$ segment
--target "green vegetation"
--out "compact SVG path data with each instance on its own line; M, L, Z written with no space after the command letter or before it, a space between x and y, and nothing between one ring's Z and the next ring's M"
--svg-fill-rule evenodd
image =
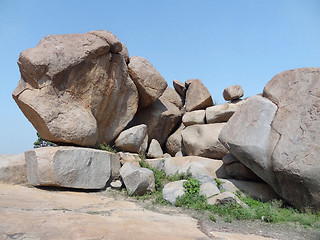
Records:
M107 144L102 143L97 146L98 149L113 153L117 153L117 151L114 146L111 146Z
M231 222L235 220L260 220L265 222L276 223L293 222L306 227L320 228L320 212L316 213L312 213L311 211L302 212L286 205L283 201L262 202L247 196L243 197L239 193L239 198L246 204L248 205L248 208L244 208L238 204L232 203L225 205L212 205L208 204L205 196L200 194L199 193L200 182L192 177L190 172L183 174L178 174L171 176L166 176L165 171L160 171L149 166L148 162L142 161L140 163L141 167L148 168L154 172L155 180L155 192L144 196L136 197L139 199L153 199L153 204L168 204L162 197L162 190L165 184L172 181L176 181L185 179L184 185L186 194L178 198L177 199L175 205L179 207L196 210L202 212L207 213L210 220L216 222L218 216L222 218L227 222ZM218 187L223 183L220 180L216 179Z
M37 132L36 134L38 138L33 144L34 146L34 148L46 147L51 146L57 146L57 145L49 141L47 141L41 138L40 134Z

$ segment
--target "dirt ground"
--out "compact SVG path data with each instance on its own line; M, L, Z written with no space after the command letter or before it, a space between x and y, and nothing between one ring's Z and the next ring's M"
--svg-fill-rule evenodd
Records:
M320 240L320 230L305 228L292 224L270 224L259 221L235 221L228 223L216 216L217 222L211 221L206 213L188 210L168 205L154 205L151 200L139 200L135 197L129 197L123 192L109 189L99 192L84 192L72 190L54 189L50 188L44 189L23 186L0 184L0 239L35 240L46 239L79 239L83 240L114 239L161 239L166 240L170 239L177 240L195 239L200 240L208 239L223 240L270 240L274 239L285 240Z

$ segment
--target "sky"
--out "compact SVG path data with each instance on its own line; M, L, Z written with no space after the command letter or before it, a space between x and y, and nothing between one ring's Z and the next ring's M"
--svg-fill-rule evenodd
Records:
M304 67L320 67L320 0L193 0L129 0L115 1L92 0L88 1L76 0L56 0L52 1L34 0L0 0L0 154L22 153L33 148L33 142L37 139L36 131L22 113L12 98L11 94L17 85L20 78L20 73L16 62L21 51L35 47L40 40L47 35L77 33L83 33L94 30L109 30L127 45L130 56L143 56L155 67L171 86L174 79L184 82L189 79L199 78L208 89L216 103L221 104L225 102L222 96L224 88L237 84L242 85L246 97L261 93L267 82L274 76L282 71Z

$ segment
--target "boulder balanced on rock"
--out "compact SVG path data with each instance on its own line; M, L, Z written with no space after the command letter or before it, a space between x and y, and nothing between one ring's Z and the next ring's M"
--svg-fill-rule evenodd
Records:
M13 93L13 97L22 111L43 138L50 141L68 143L84 146L93 146L97 143L103 142L108 143L119 134L135 115L138 105L138 90L128 74L127 66L122 55L118 53L122 49L121 44L112 33L103 31L98 31L85 34L52 35L43 38L35 48L27 49L21 53L18 62L21 74L21 80Z

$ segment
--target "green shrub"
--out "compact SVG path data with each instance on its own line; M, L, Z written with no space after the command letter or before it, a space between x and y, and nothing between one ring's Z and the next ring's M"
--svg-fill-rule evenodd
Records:
M59 146L57 145L56 144L46 140L42 139L42 138L38 132L36 134L38 138L33 144L34 146L34 148L46 147L51 146Z
M117 153L117 151L114 146L111 146L107 144L102 143L100 144L99 144L97 148L101 150L102 150L113 153Z

